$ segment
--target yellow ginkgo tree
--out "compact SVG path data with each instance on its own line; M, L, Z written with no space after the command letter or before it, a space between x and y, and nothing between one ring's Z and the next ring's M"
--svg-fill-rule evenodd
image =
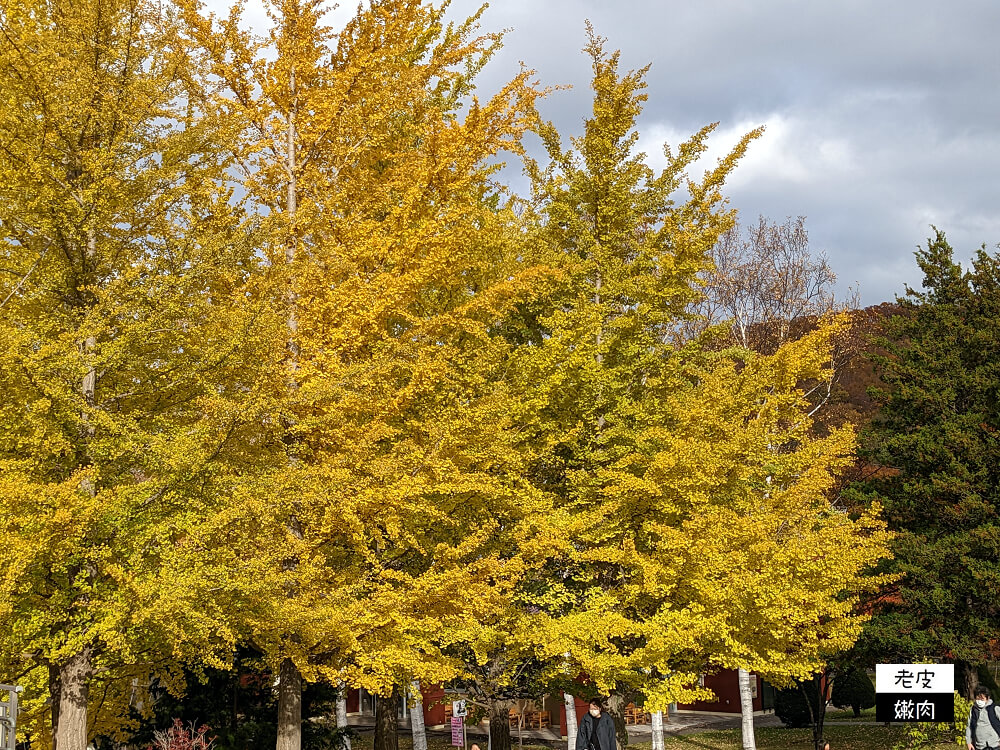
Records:
M255 402L265 364L258 334L266 325L250 287L259 265L251 242L242 240L242 219L218 180L227 167L198 115L186 44L159 3L110 0L0 1L0 526L3 581L0 587L5 683L35 669L28 684L48 683L52 728L41 726L44 695L25 695L38 734L54 733L59 750L84 750L88 743L88 693L91 683L140 664L165 666L188 658L222 661L236 638L224 616L168 571L200 519L211 513L259 430Z
M477 16L455 25L445 21L444 9L412 0L381 0L364 7L337 33L325 27L323 3L286 0L268 3L273 29L261 42L240 29L238 12L222 20L204 16L196 3L182 3L189 33L203 51L214 121L230 133L232 157L242 166L240 183L260 219L262 250L276 279L271 305L287 322L273 349L285 351L287 379L277 408L286 460L282 466L249 478L239 495L243 511L217 519L207 538L233 538L232 529L253 517L258 529L228 553L239 583L261 607L242 607L234 615L279 673L279 749L300 746L301 680L325 677L364 687L384 697L415 679L438 683L458 673L459 663L440 646L440 632L466 615L468 602L490 595L490 582L518 575L519 563L498 552L499 531L535 535L548 498L526 482L508 421L517 395L499 378L510 344L494 331L512 306L529 296L546 270L522 262L517 217L495 181L501 151L518 151L537 95L525 71L484 103L474 97L473 77L498 47L499 35L477 35Z
M678 344L677 331L698 291L697 274L709 266L710 250L735 219L722 194L723 182L760 131L751 132L700 179L687 178L691 166L704 152L711 125L666 157L667 168L656 174L634 150L638 135L634 125L644 99L644 70L619 74L617 53L607 54L593 31L586 49L593 63L594 112L568 151L551 125L540 130L550 159L547 168L530 161L537 226L529 238L530 253L565 272L547 300L529 308L518 323L532 345L519 349L515 361L523 379L523 437L538 451L529 473L535 485L557 495L559 505L584 524L569 558L549 580L549 656L564 655L601 690L612 693L612 710L630 690L642 690L653 708L705 695L695 684L698 673L714 668L745 665L779 678L806 674L857 635L859 619L852 609L861 573L885 554L885 533L875 514L854 519L832 507L827 496L837 473L849 463L854 441L850 429L814 436L800 384L829 376L830 340L836 321L767 357L736 349L721 350L710 329L702 339Z

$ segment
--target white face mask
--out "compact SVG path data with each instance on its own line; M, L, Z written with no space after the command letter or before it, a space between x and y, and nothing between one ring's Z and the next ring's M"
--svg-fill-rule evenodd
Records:
M986 706L987 702L986 700L982 699L977 699L975 702L976 706L980 708L984 708Z
M591 708L589 712L590 712L591 715L595 717L595 718L600 717L601 714L601 710L597 708Z

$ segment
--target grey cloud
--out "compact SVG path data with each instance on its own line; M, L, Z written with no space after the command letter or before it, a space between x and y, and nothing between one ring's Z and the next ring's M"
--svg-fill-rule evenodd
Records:
M866 304L889 299L920 278L911 254L929 233L932 222L947 232L960 257L968 257L980 244L1000 241L997 176L1000 171L1000 58L994 35L1000 26L1000 4L989 2L742 2L722 0L694 3L627 2L612 4L564 1L549 3L502 3L491 9L501 25L512 25L505 60L521 59L538 70L544 83L569 82L579 87L572 95L556 94L545 103L545 114L562 127L577 127L586 110L589 65L578 51L583 41L583 18L590 17L612 48L621 48L625 66L638 67L650 61L649 96L641 127L681 135L709 121L721 121L720 130L779 122L782 132L770 132L754 148L767 154L764 162L750 157L731 183L732 203L751 221L759 212L776 219L806 214L813 247L827 251L844 287L858 281Z
M484 29L511 28L504 48L481 76L481 91L485 96L515 74L521 61L536 70L543 85L573 84L573 90L553 93L542 105L543 114L568 134L577 132L589 109L589 62L580 51L585 41L584 19L590 19L612 49L621 48L624 69L651 64L647 105L640 123L644 146L654 162L659 151L652 134L679 140L709 121L719 121L719 149L757 123L772 125L731 181L729 193L745 219L806 215L813 248L827 251L844 287L858 280L865 303L885 301L920 279L911 254L936 224L947 233L961 256L966 258L982 243L1000 242L997 178L1000 166L1000 4L992 0L902 0L815 2L800 0L618 0L496 0L483 16ZM455 19L475 11L480 0L454 0L450 12Z

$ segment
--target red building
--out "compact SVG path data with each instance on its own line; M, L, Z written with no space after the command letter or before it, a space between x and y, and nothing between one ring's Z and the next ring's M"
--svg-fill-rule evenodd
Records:
M703 685L713 691L717 696L716 700L676 705L676 711L733 714L741 712L737 671L723 670L703 678ZM529 713L533 718L531 723L523 725L526 730L547 730L565 737L567 733L565 704L561 695L551 695L531 704ZM424 722L427 727L444 727L450 719L450 703L444 700L446 693L442 685L430 685L421 687L422 709ZM348 714L361 723L365 723L365 717L374 717L374 701L372 696L363 690L350 689L346 697ZM754 713L773 711L775 689L757 675L752 675ZM628 723L646 723L641 706L631 710L627 716ZM587 701L576 697L577 722L585 715L589 708ZM399 716L405 723L409 722L410 708L406 701L400 701Z
M690 704L678 704L677 709L683 711L734 714L741 713L741 705L739 693L738 674L735 670L722 670L717 673L704 676L703 685L713 691L717 697L714 702L702 701ZM751 675L751 683L754 697L753 703L754 713L774 710L775 689L757 675Z

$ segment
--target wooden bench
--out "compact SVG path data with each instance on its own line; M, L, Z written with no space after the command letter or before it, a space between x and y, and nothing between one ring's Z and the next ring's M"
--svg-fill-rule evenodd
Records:
M643 709L637 707L633 704L629 704L625 709L624 716L626 725L646 724L651 723L651 715Z
M529 727L541 729L550 726L551 721L550 712L548 711L541 710L537 711L526 711L526 722Z

